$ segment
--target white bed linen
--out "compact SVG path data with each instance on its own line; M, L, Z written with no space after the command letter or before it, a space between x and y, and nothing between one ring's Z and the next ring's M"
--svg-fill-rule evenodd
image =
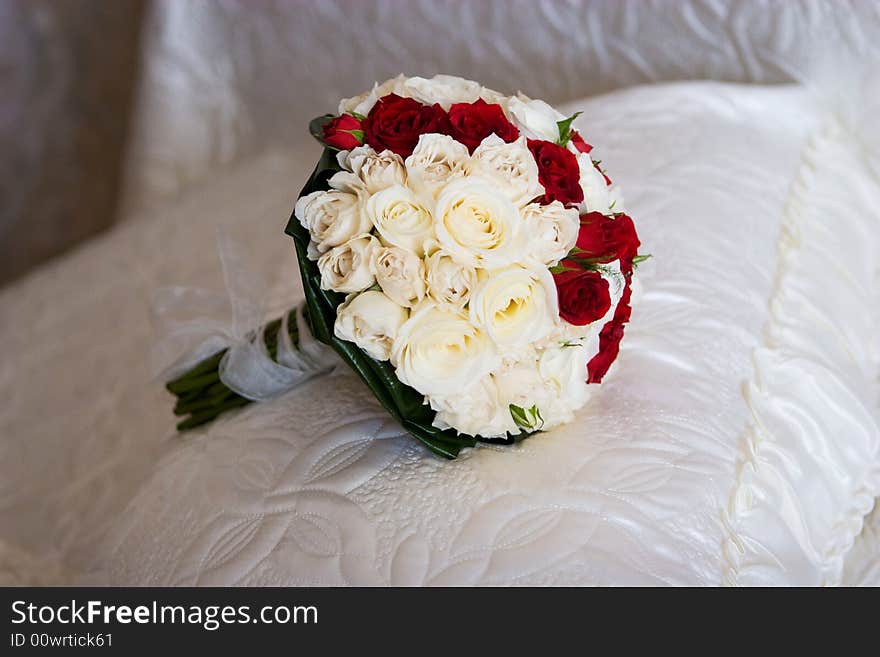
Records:
M267 157L223 174L156 217L131 223L0 293L0 342L7 352L0 371L0 476L0 539L42 554L50 544L63 562L113 584L537 584L849 584L876 571L870 537L858 542L859 564L843 564L880 487L880 441L876 421L875 313L870 310L876 284L878 182L866 172L857 140L797 87L761 88L698 83L633 89L571 105L586 112L578 124L624 192L647 251L655 256L638 271L641 288L619 362L575 424L506 449L472 449L452 463L431 456L390 421L361 384L347 372L313 381L286 396L222 419L206 430L182 439L174 435L170 398L148 374L149 298L160 283L219 284L212 227L229 223L261 257L262 271L274 275L273 299L293 302L299 295L295 261L281 229L316 150L298 158Z
M875 285L877 183L866 174L857 141L839 121L816 110L806 92L797 88L753 88L700 83L633 90L572 105L586 113L580 123L614 178L624 186L645 246L656 257L638 273L643 286L618 366L574 424L508 449L475 449L453 462L439 460L405 437L349 372L319 379L283 397L230 418L170 451L122 515L107 546L111 582L147 584L830 584L842 582L844 559L880 487L880 440L875 415L874 313L865 311Z

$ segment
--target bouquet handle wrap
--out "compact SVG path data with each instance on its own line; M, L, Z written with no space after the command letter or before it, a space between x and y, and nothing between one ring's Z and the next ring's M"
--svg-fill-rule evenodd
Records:
M252 401L262 401L271 399L292 389L316 375L332 367L332 354L312 337L303 315L304 305L300 304L271 325L271 330L278 324L276 335L269 339L268 344L275 346L274 353L270 353L265 334L268 327L261 328L253 339L243 340L232 346L222 355L218 368L218 375L221 382L236 394ZM295 348L292 335L298 336L297 345Z
M164 336L154 351L157 369L164 370L168 390L178 397L174 414L190 416L177 425L180 430L190 429L210 421L224 411L243 406L251 402L272 399L333 368L338 362L332 351L311 336L305 303L300 303L281 317L261 326L263 305L260 300L266 287L244 263L243 252L227 237L221 233L218 237L218 249L226 283L226 297L206 291L178 287L161 290L153 308ZM231 319L224 321L216 317L224 309L231 309ZM172 359L175 364L162 368L162 361Z

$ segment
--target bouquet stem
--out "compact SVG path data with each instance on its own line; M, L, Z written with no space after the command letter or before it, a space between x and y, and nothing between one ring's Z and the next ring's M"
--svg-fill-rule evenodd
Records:
M242 407L253 402L228 388L220 379L219 372L220 362L228 350L223 349L201 361L186 372L166 384L166 389L177 397L173 413L180 417L187 416L177 424L178 431L187 431L212 421L223 412ZM278 334L282 324L282 318L278 318L265 325L260 331L269 357L277 363L278 343ZM292 344L295 348L300 344L296 318L296 307L288 313L288 330Z

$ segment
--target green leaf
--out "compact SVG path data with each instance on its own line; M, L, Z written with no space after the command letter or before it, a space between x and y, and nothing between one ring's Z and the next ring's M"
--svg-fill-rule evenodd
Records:
M600 264L603 260L607 260L610 258L614 259L614 254L605 254L597 256L591 254L595 252L585 250L574 246L566 257L569 258L576 258L584 262L592 264ZM587 257L582 257L581 254L583 254Z
M568 267L561 265L557 265L549 268L549 272L552 274L560 274L564 273L568 271L578 271L576 268Z
M543 418L537 406L533 405L528 410L514 404L509 404L509 410L512 418L517 425L521 428L528 431L533 431L540 430L544 424Z
M353 112L349 112L349 114L360 121L364 121L367 117L365 115L355 112L351 111Z
M334 115L326 114L313 119L309 124L309 131L312 136L323 145L326 145L324 141L323 130L325 125L335 118Z
M646 254L644 255L638 255L633 258L632 262L634 266L636 266L641 263L653 257L651 254Z
M577 264L585 271L596 271L599 265L608 260L608 257L603 256L601 257L593 257L589 258L579 257L578 255L570 253L566 258L566 260ZM571 269L575 271L577 269Z
M579 111L571 116L557 123L559 131L559 137L557 144L561 146L566 146L570 140L571 136L571 125L576 118L583 113Z

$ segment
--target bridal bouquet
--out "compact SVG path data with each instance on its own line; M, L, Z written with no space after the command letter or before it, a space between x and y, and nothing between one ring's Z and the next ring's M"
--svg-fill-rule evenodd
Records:
M630 312L631 281L640 242L613 183L591 155L592 148L572 126L577 114L565 118L545 102L521 95L504 96L477 83L450 76L426 78L399 76L339 105L337 114L315 118L310 129L326 149L299 198L286 231L294 238L306 295L301 321L273 325L298 345L306 330L319 342L332 347L355 371L402 426L434 452L450 457L478 441L509 443L571 421L616 358ZM168 384L179 397L178 413L211 420L218 406L205 403L206 385L192 382L217 368L224 355L220 353ZM230 407L247 403L247 395L232 393L221 400ZM270 354L286 336L267 338Z

